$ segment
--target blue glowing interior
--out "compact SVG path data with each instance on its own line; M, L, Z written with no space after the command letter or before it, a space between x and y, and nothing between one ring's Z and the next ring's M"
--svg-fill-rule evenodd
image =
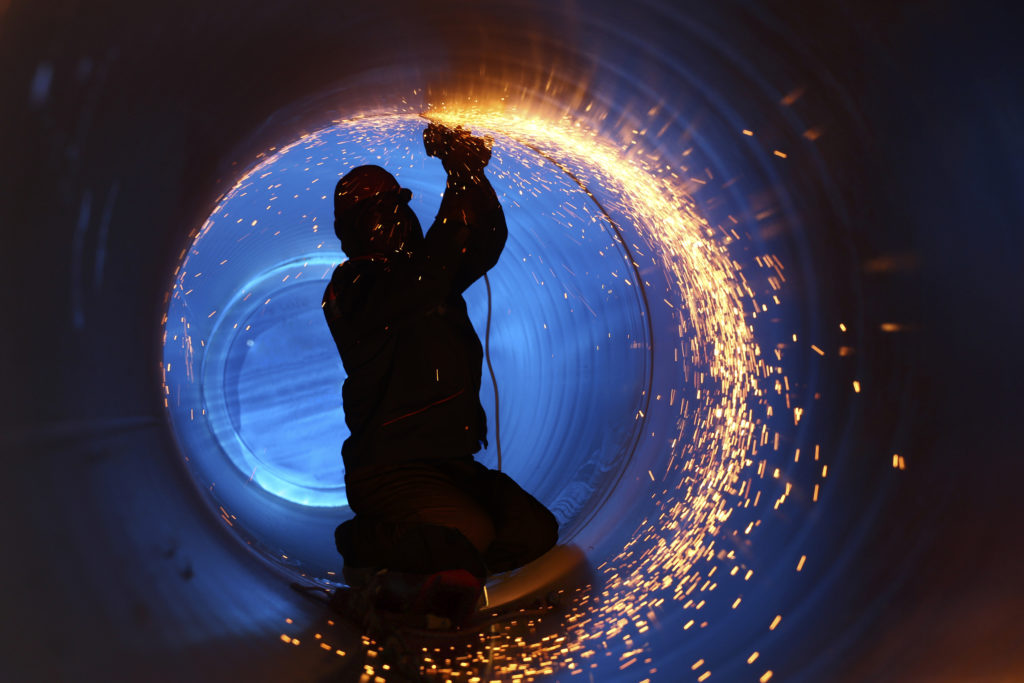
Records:
M255 489L300 506L335 508L346 507L341 446L348 433L340 400L344 371L321 312L321 295L334 267L345 259L334 233L331 194L337 179L355 165L374 163L389 169L413 194L411 206L427 230L439 205L446 178L440 164L422 151L422 119L393 116L337 124L270 154L224 196L184 256L169 305L164 350L165 385L172 422L192 470L231 514L248 506ZM504 470L553 509L563 525L575 518L625 464L648 375L650 346L640 297L630 280L630 264L609 223L581 186L563 171L512 140L498 138L487 173L504 207L511 235L499 263L489 274L492 293L489 348L500 396L500 437ZM498 465L494 392L484 366L481 399L488 414L490 446L476 457L491 468ZM489 298L483 279L464 293L471 319L484 342Z

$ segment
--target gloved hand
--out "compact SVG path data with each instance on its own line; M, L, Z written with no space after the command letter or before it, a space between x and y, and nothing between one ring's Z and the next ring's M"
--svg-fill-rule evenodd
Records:
M446 172L457 175L468 174L479 175L490 160L493 141L493 136L477 137L461 126L452 129L437 123L431 122L424 131L423 136L426 153L441 160Z

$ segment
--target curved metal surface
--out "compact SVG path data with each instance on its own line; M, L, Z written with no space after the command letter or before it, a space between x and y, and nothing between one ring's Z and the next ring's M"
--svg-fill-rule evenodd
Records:
M1007 17L978 8L750 3L536 3L518 2L378 5L298 2L273 7L232 2L187 6L0 3L0 147L6 152L0 206L4 234L3 445L6 476L3 676L12 680L152 679L357 680L373 662L358 634L287 588L295 572L324 576L331 563L314 528L336 524L337 510L258 492L239 508L218 509L217 481L247 480L239 469L197 476L182 457L213 457L166 419L164 312L193 236L247 171L280 148L348 116L490 102L512 103L547 130L507 123L577 172L622 228L651 303L649 317L632 307L595 311L593 333L650 329L652 382L642 423L606 399L610 375L619 386L638 372L628 345L604 358L581 353L592 340L567 317L556 334L543 331L572 295L587 299L612 272L598 246L550 243L538 214L569 223L565 206L523 208L510 251L560 287L523 286L523 270L494 272L495 302L518 302L517 325L493 336L498 366L530 368L532 357L569 356L536 391L503 397L503 433L525 445L535 429L566 449L596 420L625 433L643 424L632 460L614 467L608 495L579 495L572 535L593 574L552 654L540 640L488 650L480 676L609 680L811 680L1012 679L1024 670L1015 646L1023 559L1012 532L1021 466L1013 428L1020 369L1001 352L1024 332L1015 308L1021 220L1021 110ZM588 481L587 454L542 458L505 451L506 463L553 505L573 481ZM647 187L678 188L692 199L673 208L695 219L693 234L666 231L676 213L644 213L657 201L630 193ZM615 178L599 147L558 128L564 115L634 164L636 178ZM721 255L734 284L717 289L691 266L702 253ZM504 190L550 190L555 178L533 166L509 175ZM756 347L750 368L724 375L719 354ZM735 301L749 333L706 315L725 300ZM526 572L504 586L511 599L547 582ZM551 413L568 403L581 422L570 430ZM248 350L225 345L225 368ZM263 274L247 255L240 278ZM567 550L555 572L582 560ZM227 373L243 401L247 384Z

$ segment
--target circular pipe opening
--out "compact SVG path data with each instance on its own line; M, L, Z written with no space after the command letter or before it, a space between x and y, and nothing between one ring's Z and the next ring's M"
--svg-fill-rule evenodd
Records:
M78 678L157 669L177 678L321 678L362 652L327 663L313 632L328 636L321 615L222 533L231 523L240 537L270 539L261 556L313 558L301 548L239 527L299 529L333 554L314 522L333 528L339 509L290 501L248 480L257 464L191 449L186 457L221 463L196 497L165 424L149 409L159 365L177 383L185 356L166 367L147 343L169 302L163 300L184 234L209 217L232 161L248 167L257 150L322 128L321 119L396 105L481 100L548 105L537 118L557 126L566 113L628 154L633 139L691 190L716 244L726 240L752 295L739 298L764 363L782 370L757 385L775 411L756 403L746 416L757 428L731 481L703 464L734 457L704 425L729 428L705 402L707 355L691 358L701 315L676 315L693 301L684 276L663 275L672 256L654 247L636 259L650 281L654 380L635 456L594 516L577 516L577 535L602 583L563 649L516 649L493 669L544 678L537 664L551 662L551 677L569 677L570 663L602 680L674 677L700 661L693 678L850 679L1015 670L989 646L1011 631L1013 601L992 588L1012 584L1013 562L975 530L1008 510L984 480L999 470L1002 488L1012 486L1007 430L986 420L1004 379L984 329L1012 331L998 305L981 302L963 278L982 272L987 286L1008 274L1008 219L1018 215L1006 116L1015 106L998 35L1005 18L970 6L895 13L861 4L648 3L325 3L255 6L228 0L195 13L130 2L106 12L77 3L2 3L9 199L4 203L11 298L5 448L14 467L9 538L28 560L12 562L11 621L23 635L10 660L27 678ZM224 359L195 366L198 384L226 395L218 421L253 453L275 433L252 421L255 349L294 348L282 326L254 341L217 332L205 339ZM302 294L276 285L304 262L248 273L253 287L274 290L267 312ZM278 478L307 492L336 489L283 460ZM207 514L234 479L248 505ZM330 101L290 118L285 106L328 88ZM651 248L649 227L622 219L628 243ZM926 644L953 638L960 653L935 659ZM177 391L160 398L192 401L203 421L203 395ZM964 452L988 453L985 467L963 469ZM938 610L933 599L952 587L961 599ZM715 494L740 503L706 516ZM231 152L242 131L263 141ZM33 252L56 259L43 278ZM950 81L963 84L963 98L946 98ZM949 186L960 201L943 201L934 189ZM976 145L957 144L956 131L971 131ZM950 546L973 561L947 563ZM958 310L976 324L949 327ZM286 616L295 644L279 642ZM483 681L492 670L466 661ZM229 314L257 321L257 308Z
M741 137L734 112L726 107L699 130L690 129L683 115L667 106L650 108L643 125L619 106L609 85L586 105L554 88L521 115L505 110L451 110L448 120L503 137L522 167L508 178L516 187L513 204L549 197L556 177L581 200L568 202L557 218L603 220L621 229L619 260L609 260L609 250L585 251L572 239L556 262L546 257L560 252L538 228L519 258L536 259L558 283L561 267L571 276L554 294L540 278L507 288L517 300L535 299L524 309L534 328L518 330L527 363L576 348L577 333L542 336L552 325L537 312L571 300L576 258L584 259L584 275L601 274L600 289L613 278L656 305L636 304L642 322L632 329L610 314L603 336L648 328L647 338L630 347L650 358L647 386L628 412L597 410L616 368L572 363L556 367L528 392L524 413L542 425L559 410L579 409L597 414L591 433L599 440L628 424L632 442L618 468L597 472L598 487L569 487L578 471L591 478L597 468L565 468L568 461L548 462L535 452L527 456L542 465L512 475L557 512L563 507L546 490L557 489L575 516L561 514L563 537L576 543L600 572L589 591L574 597L571 615L593 625L593 634L619 631L615 624L633 614L630 605L669 600L673 621L683 623L691 609L703 609L694 647L731 628L735 602L723 599L688 600L689 590L703 584L737 595L759 612L770 609L763 586L795 561L794 529L783 515L765 511L772 500L799 521L817 498L817 449L812 419L793 417L791 402L804 411L817 380L789 387L787 375L804 370L804 353L787 351L791 331L815 328L814 307L803 299L795 306L781 306L777 276L792 263L786 278L812 273L788 249L803 257L800 234L777 241L772 223L798 225L796 212L767 150ZM252 486L243 469L214 457L220 481L192 467L227 525L265 558L317 580L334 581L340 562L329 541L343 507L301 504ZM332 181L355 163L378 163L394 170L420 199L441 188L442 174L423 191L405 178L415 175L422 122L413 115L389 114L340 123L367 126L388 118L414 120L416 129L404 143L381 145L330 175ZM774 550L772 571L751 589L751 533ZM697 205L690 195L710 183L720 188ZM243 184L266 173L271 155L243 177ZM584 403L565 407L564 395L582 396ZM708 652L717 657L732 656L721 643ZM790 460L794 452L814 453L814 459ZM647 639L647 627L635 622L636 637ZM276 127L298 129L299 116ZM572 374L582 367L593 372L580 378ZM433 210L418 213L426 224ZM545 438L558 445L557 430ZM563 444L576 436L563 430ZM634 93L642 102L651 92Z
M345 375L321 312L320 299L334 266L345 258L333 233L331 193L336 180L353 166L372 162L388 168L413 194L412 206L426 227L436 212L444 185L444 171L422 150L423 119L403 115L383 115L335 124L274 151L249 170L217 204L181 259L167 312L164 349L164 382L169 413L189 467L225 520L250 544L275 561L320 578L334 577L340 561L331 544L333 526L349 517L340 447L346 435L340 392ZM499 264L490 272L491 298L480 280L465 295L473 324L488 347L498 386L498 402L488 381L480 391L490 427L490 446L476 458L494 468L499 437L506 471L554 511L562 527L562 542L571 541L608 495L628 465L647 420L653 348L648 330L650 317L629 248L598 197L606 190L587 187L580 178L521 141L499 136L488 172L505 211L511 234Z

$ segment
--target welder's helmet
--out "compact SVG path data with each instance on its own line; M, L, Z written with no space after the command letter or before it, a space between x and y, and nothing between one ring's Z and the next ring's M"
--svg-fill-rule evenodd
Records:
M342 248L350 258L373 253L389 254L398 251L409 251L424 239L418 219L408 205L412 195L410 190L401 187L393 175L377 165L364 165L352 169L336 185L334 198L335 216L335 231L342 244Z

